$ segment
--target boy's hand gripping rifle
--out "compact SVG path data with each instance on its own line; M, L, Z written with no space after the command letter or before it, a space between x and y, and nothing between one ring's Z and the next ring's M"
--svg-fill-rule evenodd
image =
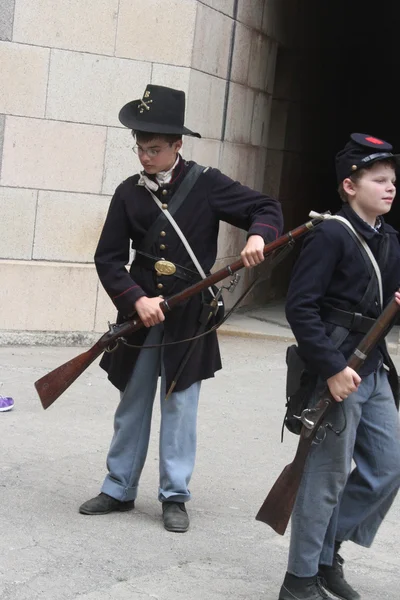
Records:
M327 387L314 408L303 410L301 417L303 425L300 436L298 447L293 462L286 466L274 484L256 516L256 520L264 522L281 535L285 533L293 508L302 477L307 457L314 439L325 427L324 422L330 408L335 402ZM356 371L360 369L370 352L387 334L393 325L400 309L394 297L389 303L349 358L347 365Z
M96 343L93 347L52 371L34 383L44 409L48 408L90 365L95 359L107 349L117 343L119 338L128 336L144 326L139 317L135 317L121 324L111 324L109 330ZM244 267L242 259L241 259L219 270L179 293L161 302L160 307L163 313L167 313L180 303L197 294L229 276ZM266 256L277 250L286 246L306 233L316 225L323 220L323 215L314 212L310 214L312 220L281 236L264 247L264 255Z

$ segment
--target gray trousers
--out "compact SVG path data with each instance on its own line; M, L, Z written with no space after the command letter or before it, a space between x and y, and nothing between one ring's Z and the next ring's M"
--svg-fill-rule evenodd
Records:
M337 432L343 430L339 436L327 428L325 440L318 444L313 444L308 458L292 516L288 572L300 577L312 577L317 573L319 564L332 565L335 540L342 541L350 540L362 546L370 547L381 523L393 502L400 485L400 440L399 419L385 370L382 366L378 371L364 378L357 391L353 393L342 403L335 403L327 420ZM356 465L352 471L352 459Z
M158 497L160 501L169 500L180 502L186 502L191 498L188 486L194 468L196 449L196 429L198 402L201 382L197 382L185 390L172 393L166 401L165 375L162 363L162 349L156 348L141 351L131 377L124 391L121 395L121 400L115 414L114 425L114 433L107 459L108 472L101 491L123 502L137 498L139 480L146 458L150 434L153 404L161 366L161 388L160 392L161 412L161 422L159 442L159 467L160 475ZM145 343L149 345L161 343L163 338L163 324L151 328Z

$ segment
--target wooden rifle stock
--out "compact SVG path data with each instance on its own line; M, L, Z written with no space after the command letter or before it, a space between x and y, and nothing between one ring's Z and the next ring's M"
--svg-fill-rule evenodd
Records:
M135 317L121 324L110 325L110 329L99 339L93 347L52 371L38 380L34 384L44 409L48 408L90 365L99 356L108 348L117 342L119 338L130 335L144 326L139 317ZM217 271L206 278L164 301L160 302L160 308L165 314L177 305L229 276L244 267L243 260L239 260ZM317 224L323 220L323 215L312 213L315 217L311 220L264 246L264 255L266 256L290 243L305 234Z
M284 535L290 519L304 470L306 460L312 444L318 433L331 407L335 401L329 391L328 386L321 396L315 408L304 410L301 416L303 425L296 453L293 462L286 466L274 484L256 516L256 520L266 523L280 535ZM393 325L399 311L400 307L393 298L353 352L347 363L353 370L358 371L364 363L369 353L387 334Z

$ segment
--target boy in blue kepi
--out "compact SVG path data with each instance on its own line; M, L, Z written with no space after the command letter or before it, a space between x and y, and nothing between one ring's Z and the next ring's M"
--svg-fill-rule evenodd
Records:
M336 174L343 206L337 215L325 221L307 237L293 273L287 296L286 315L298 343L298 351L309 372L316 376L316 390L310 404L317 402L318 389L327 384L335 402L331 412L325 438L311 448L292 516L288 569L279 596L279 600L317 600L328 597L326 591L344 600L356 600L362 598L344 578L343 560L338 551L342 544L350 540L361 546L370 547L380 526L396 495L400 484L400 442L398 412L398 379L384 341L371 352L358 374L347 365L347 359L393 295L400 305L400 249L397 232L385 222L382 216L389 212L395 197L395 169L398 157L393 154L389 143L369 135L354 133L344 148L336 156Z

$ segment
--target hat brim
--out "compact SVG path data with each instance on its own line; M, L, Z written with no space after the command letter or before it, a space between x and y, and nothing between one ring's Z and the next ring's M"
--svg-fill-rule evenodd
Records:
M124 126L134 130L152 133L184 135L201 138L200 134L191 130L184 126L174 126L172 125L147 122L137 119L136 115L137 113L137 109L141 101L139 100L134 100L123 106L119 113L119 120Z
M381 162L387 160L393 160L396 164L396 166L400 166L400 154L385 153L383 153L388 155L386 156L378 156L375 158L373 158L366 163L366 165L363 165L359 166L359 169L363 168L363 166L367 167L377 162Z

